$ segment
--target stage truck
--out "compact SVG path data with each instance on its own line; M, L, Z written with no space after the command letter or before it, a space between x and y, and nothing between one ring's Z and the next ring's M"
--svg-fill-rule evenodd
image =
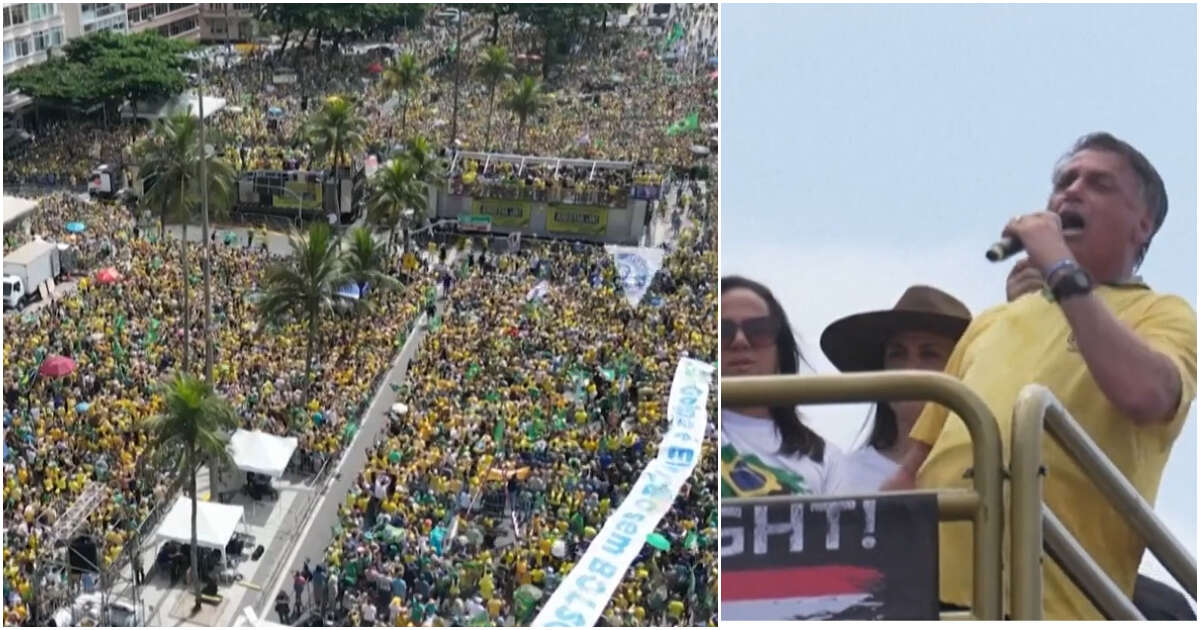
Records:
M333 224L347 225L356 221L361 214L364 203L366 177L362 166L357 166L352 172L336 175L329 171L279 170L260 170L243 172L238 176L236 212L246 215L268 215L303 223L318 220L326 220Z
M652 204L661 198L664 178L630 162L465 152L457 152L452 161L447 185L436 191L436 203L429 206L429 219L455 220L460 231L526 235L603 243L635 245L641 243L653 214Z

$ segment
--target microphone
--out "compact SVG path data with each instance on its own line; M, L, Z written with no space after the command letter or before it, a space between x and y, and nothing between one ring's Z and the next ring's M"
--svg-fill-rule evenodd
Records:
M1005 236L991 246L986 253L987 260L994 262L1001 262L1024 250L1024 246L1017 236ZM1063 231L1083 229L1084 224L1082 218L1074 213L1068 213L1061 216Z

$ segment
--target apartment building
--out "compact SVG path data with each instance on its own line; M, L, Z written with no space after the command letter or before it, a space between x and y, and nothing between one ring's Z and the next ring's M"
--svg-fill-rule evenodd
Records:
M63 16L65 33L68 40L102 31L128 32L124 4L120 3L86 3L80 4L58 3L58 10Z
M3 7L3 70L5 74L44 61L69 40L105 30L134 33L155 29L165 37L199 39L208 42L247 41L255 37L257 13L262 3L12 3Z
M207 42L242 41L250 41L255 35L255 19L261 3L203 3L200 10L201 20L201 40Z
M135 33L156 28L164 37L198 39L200 35L200 4L196 3L177 4L173 3L128 3L124 5L130 32Z
M60 47L68 38L65 28L64 17L56 3L14 3L3 7L3 73L7 74L17 69L45 61L52 48Z

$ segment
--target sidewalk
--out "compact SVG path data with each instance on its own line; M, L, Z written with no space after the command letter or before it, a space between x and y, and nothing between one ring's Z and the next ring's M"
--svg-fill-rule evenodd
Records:
M409 363L423 340L425 319L422 315L384 378L360 424L360 429L340 460L329 463L335 467L318 486L312 476L289 475L272 483L279 492L277 500L254 501L241 492L229 502L245 506L246 527L236 531L254 536L254 546L262 545L265 551L257 560L245 559L235 568L242 578L231 585L219 584L220 605L205 605L199 613L192 615L193 596L185 578L172 586L167 575L150 575L157 552L162 543L151 534L143 545L141 560L149 579L140 587L145 625L179 627L228 627L246 624L245 608L270 608L275 593L289 583L292 572L299 569L306 557L321 562L337 515L336 506L348 493L349 487L365 464L365 451L386 425L384 419L393 401L389 384L402 384ZM209 477L207 469L200 469L197 481L200 500L209 500ZM283 235L274 232L268 244L273 251L278 246L286 254L287 242ZM132 585L132 568L128 563L122 572L122 578ZM113 595L124 599L130 599L129 586ZM448 258L453 261L457 253L451 250ZM194 231L189 226L189 241Z
M285 560L285 567L272 582L257 602L245 601L242 606L253 606L259 618L276 620L273 608L275 595L282 589L287 589L289 597L293 596L290 584L293 573L301 569L305 559L309 559L312 567L324 563L325 552L329 545L339 517L337 508L349 493L350 488L366 465L366 449L376 441L387 425L386 416L396 398L390 386L404 384L409 365L424 339L426 318L423 314L393 365L383 380L361 421L359 431L335 469L331 482L324 490L306 525L292 546L292 552ZM457 250L450 250L447 262L452 263L457 259ZM240 615L234 625L242 625L246 620L244 615ZM438 313L443 311L444 303L439 302Z

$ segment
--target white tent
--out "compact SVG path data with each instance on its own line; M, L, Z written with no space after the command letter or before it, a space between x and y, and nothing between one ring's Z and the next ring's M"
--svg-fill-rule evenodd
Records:
M189 112L198 116L199 112L199 102L195 94L191 92L187 92L168 99L157 99L139 102L137 108L136 117L151 121L166 117L177 111ZM204 118L209 118L226 107L227 99L210 96L204 96ZM130 104L126 103L122 108L122 118L127 119L134 117L134 113Z
M258 431L249 431L240 428L230 438L230 450L237 468L241 470L266 475L277 478L282 476L298 444L298 438L294 437L285 438Z
M6 226L28 215L35 209L37 202L32 200L17 197L13 197L5 195L3 198L3 224Z
M224 550L243 518L244 508L239 505L229 505L204 501L197 501L197 542L200 546ZM156 531L156 536L183 543L191 544L191 499L181 494Z

